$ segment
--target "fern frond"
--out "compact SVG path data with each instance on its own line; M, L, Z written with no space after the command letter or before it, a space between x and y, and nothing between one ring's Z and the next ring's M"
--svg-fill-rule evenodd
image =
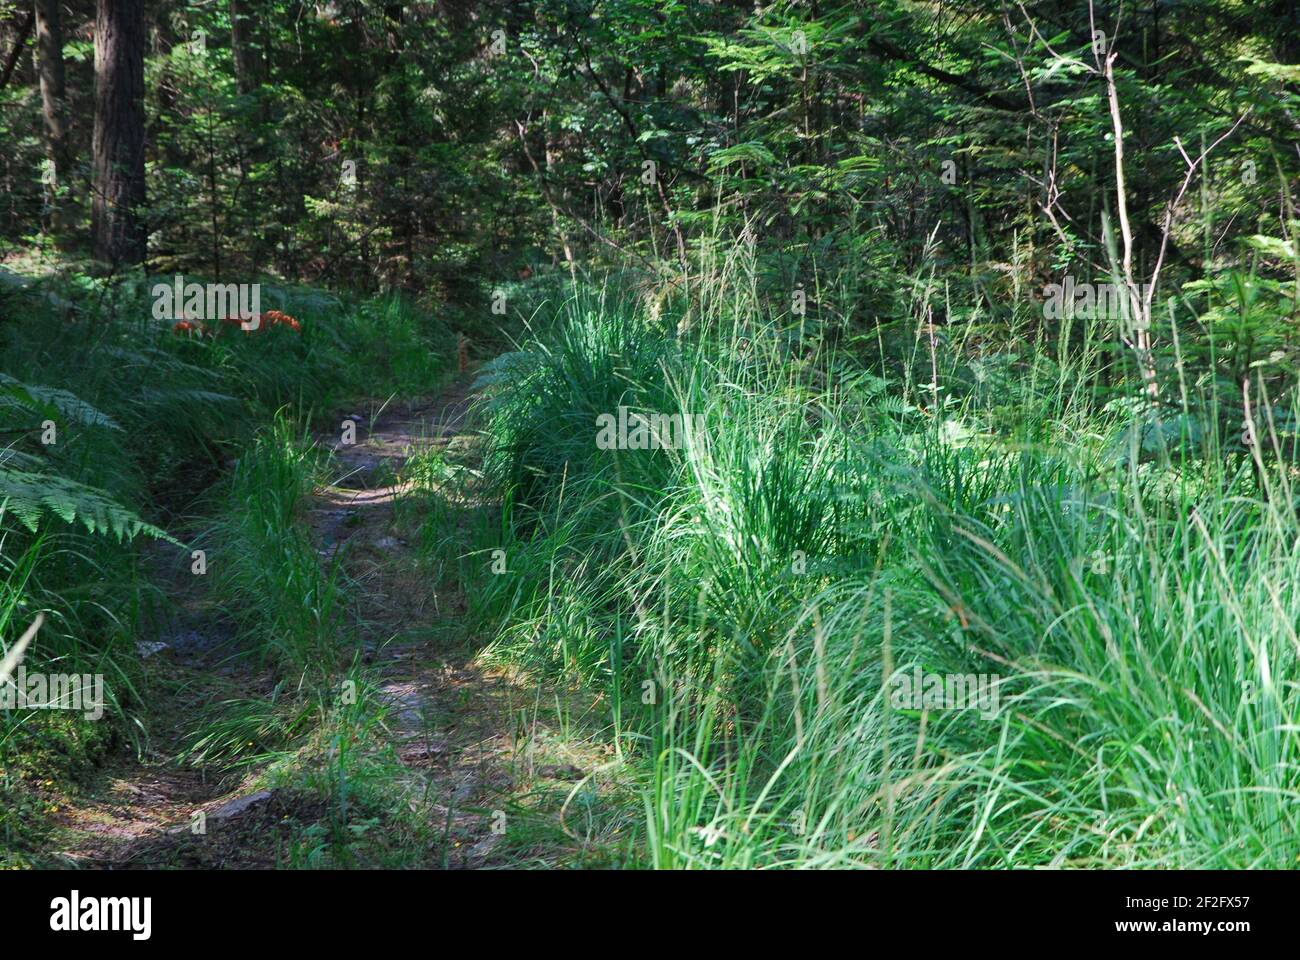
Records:
M18 450L11 446L0 450L0 467L8 467L16 469L40 469L44 462L40 457Z
M57 475L5 469L0 466L0 514L10 510L31 532L36 532L42 519L51 513L69 523L80 522L90 532L112 536L121 541L142 534L181 545L165 531L147 522L100 490Z
M110 416L66 390L24 383L6 374L0 373L0 404L52 418L59 417L85 426L100 426L115 430L122 429Z

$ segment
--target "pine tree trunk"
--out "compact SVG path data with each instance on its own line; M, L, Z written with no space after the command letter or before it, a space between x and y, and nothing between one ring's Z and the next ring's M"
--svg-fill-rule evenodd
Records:
M254 23L247 0L230 0L231 40L234 71L238 91L241 95L247 94L257 87L261 78L261 56L253 42Z
M47 193L53 212L50 227L56 238L64 241L68 236L71 218L69 189L71 185L69 147L66 124L66 98L59 0L35 0L38 74L44 124L46 152L52 174L47 185Z
M94 190L92 209L92 229L95 258L116 266L142 263L144 259L146 236L143 218L145 197L144 160L144 84L143 61L145 33L143 0L98 0L95 33L95 118L93 144Z

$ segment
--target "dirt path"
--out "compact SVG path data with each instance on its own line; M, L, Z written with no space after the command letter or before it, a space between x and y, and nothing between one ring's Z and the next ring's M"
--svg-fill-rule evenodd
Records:
M354 443L343 443L342 430L316 436L317 445L332 451L332 482L315 489L302 513L323 564L340 563L345 595L361 641L365 672L386 708L381 738L401 765L399 794L422 825L427 846L401 861L415 866L465 868L517 865L549 866L600 859L604 839L564 824L563 811L577 794L594 788L588 773L605 761L607 748L574 734L599 709L572 691L543 690L506 671L483 669L474 662L479 643L466 631L466 597L457 562L431 562L431 550L420 547L430 516L436 516L450 553L463 561L469 526L480 509L473 486L474 437L466 422L471 399L467 382L459 382L434 399L386 406L359 404L338 417L355 425ZM315 796L284 788L264 789L256 768L224 775L174 762L204 705L227 697L272 696L271 676L226 654L227 627L206 598L201 579L187 575L187 557L169 547L155 558L178 610L150 645L166 644L147 659L150 686L163 691L150 744L139 760L121 760L101 772L94 785L60 812L59 864L97 868L156 867L268 867L295 865L294 840L331 816ZM434 477L420 467L432 462L446 470Z
M233 627L209 596L205 578L192 575L189 549L159 543L145 555L151 581L163 587L172 605L166 614L150 623L149 639L141 640L137 648L145 663L141 690L148 699L149 724L136 751L127 743L95 775L81 795L55 798L57 831L50 865L97 869L156 867L261 867L274 865L280 860L276 841L286 842L295 824L284 802L263 803L251 786L252 775L177 762L207 704L226 699L272 695L272 677L232 654ZM193 832L202 814L204 834Z
M480 866L488 860L501 835L492 828L515 781L511 768L512 743L502 722L512 709L510 685L473 667L469 639L461 628L466 604L460 583L432 583L411 542L419 535L420 503L400 517L400 507L423 495L469 507L472 493L454 485L432 490L403 472L411 458L431 453L463 459L473 457L466 421L471 400L466 383L456 384L433 402L390 406L375 413L355 412L345 417L356 426L355 443L343 443L338 434L318 436L318 443L333 450L338 481L315 492L308 517L324 563L342 553L344 568L357 596L357 615L364 628L365 655L387 708L388 735L403 765L409 769L408 784L426 807L423 813L443 829L439 866Z
M431 512L442 518L442 531L461 554L471 538L465 530L479 506L472 470L477 463L476 438L467 421L471 400L467 383L461 381L432 402L391 406L368 418L364 412L349 416L357 425L355 444L343 444L336 435L317 439L333 449L339 480L317 492L308 518L326 562L342 549L347 575L360 590L358 618L365 625L367 656L390 710L389 733L414 790L427 804L426 814L443 832L434 866L473 868L525 861L552 864L579 854L583 845L561 827L560 807L599 759L554 733L558 713L568 718L591 708L570 691L539 690L507 671L483 669L473 659L479 645L465 630L466 599L460 578L429 567L429 557L415 546ZM405 466L430 453L453 474L439 481ZM508 823L528 818L531 829L508 831Z

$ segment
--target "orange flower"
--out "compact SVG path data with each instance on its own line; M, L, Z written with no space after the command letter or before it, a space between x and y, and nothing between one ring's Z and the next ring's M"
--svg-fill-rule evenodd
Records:
M202 332L202 325L187 320L183 320L174 324L172 333L179 334L189 333L190 334Z
M240 327L246 333L259 332L278 325L288 327L296 332L301 331L301 324L296 318L277 310L269 310L260 314L254 314L247 318L241 318L237 316L223 317L220 322L225 326L234 327Z
M287 326L296 332L301 331L301 324L296 318L277 310L271 310L266 312L263 316L266 321L268 326L278 325Z

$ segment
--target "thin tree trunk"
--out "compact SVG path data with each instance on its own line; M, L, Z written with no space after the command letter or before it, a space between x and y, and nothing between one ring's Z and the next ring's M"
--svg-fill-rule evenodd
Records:
M95 33L95 118L93 144L94 190L92 209L92 229L95 259L115 265L142 263L145 255L146 235L143 219L145 196L144 161L144 82L143 57L145 38L143 0L98 0Z
M1113 65L1118 53L1112 50L1108 55L1103 68L1112 122L1115 160L1115 183L1117 206L1123 245L1119 271L1112 254L1112 270L1123 282L1128 308L1124 313L1133 329L1133 345L1144 382L1145 390L1153 404L1158 400L1159 390L1152 353L1152 331L1150 305L1143 297L1136 281L1133 265L1134 246L1127 205L1123 141L1124 131Z
M66 124L66 96L59 0L36 0L35 6L38 71L44 124L46 153L52 169L52 183L47 184L47 195L52 206L51 231L58 240L66 240L71 220L69 205L70 170L71 166Z
M542 122L544 145L544 157L546 168L542 189L551 210L553 229L561 243L566 263L572 276L576 279L576 262L572 246L566 230L564 229L559 209L549 187L549 183L557 158L550 132L550 125L548 111L544 109Z

